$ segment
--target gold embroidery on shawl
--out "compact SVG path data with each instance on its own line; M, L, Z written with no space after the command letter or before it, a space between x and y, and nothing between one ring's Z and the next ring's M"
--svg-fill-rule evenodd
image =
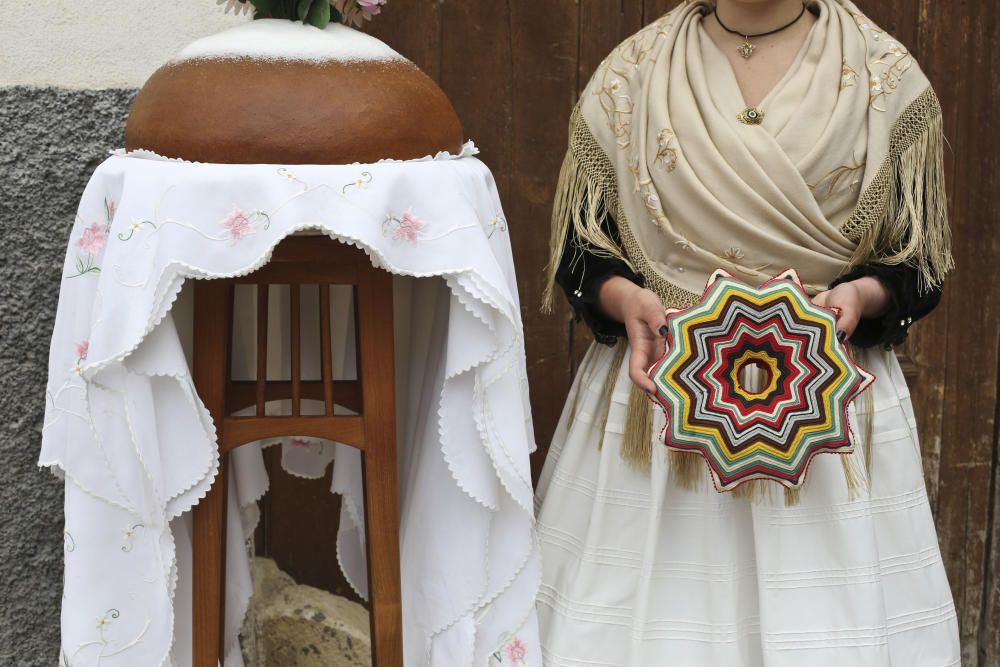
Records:
M841 88L842 90L855 85L858 79L860 78L858 72L844 60L842 67L842 71Z
M940 104L933 90L929 87L904 110L890 131L888 155L861 195L855 210L840 230L847 237L859 244L846 270L873 258L888 264L910 264L919 269L924 290L938 286L953 267L950 230L948 226L942 157L943 132ZM581 239L603 256L620 259L645 277L648 287L659 295L665 306L683 308L697 303L698 296L667 281L651 265L638 245L620 201L614 167L587 127L577 106L570 119L570 146L560 179L553 215L553 230L548 283L543 304L546 311L551 309L555 271L561 259L563 241L571 223ZM600 229L600 223L592 213L585 222L580 213L583 204L602 201L616 221L622 240L620 247Z
M807 185L811 190L816 191L825 182L827 186L824 191L816 196L817 203L823 203L844 189L860 185L861 181L858 176L863 174L865 162L856 162L855 164L839 166L815 182Z
M731 246L725 250L720 257L727 262L734 263L745 258L745 253L742 248L735 246Z
M754 268L745 267L739 263L746 255L745 251L741 248L734 245L726 249L721 253L717 253L714 255L724 262L730 265L730 269L734 271L745 275L751 277L759 278L766 275L770 277L773 273L769 275L764 273L771 267L771 264L764 264Z
M643 184L642 200L651 215L651 224L659 230L662 230L665 226L669 226L669 222L662 209L661 201L651 182Z
M848 9L866 41L880 47L875 51L880 56L866 64L870 75L869 85L870 93L870 106L877 111L886 111L886 108L878 106L878 101L896 90L903 76L913 65L913 60L907 49L861 13Z
M599 97L600 104L606 116L619 148L625 149L631 145L631 118L634 108L634 102L626 92L629 79L647 59L658 39L666 36L670 26L668 19L668 14L638 32L614 50L600 65L594 76L594 80L601 83L594 88L593 94Z
M662 163L667 172L673 172L677 165L678 158L674 132L669 128L663 128L658 135L658 148L654 162L657 163Z

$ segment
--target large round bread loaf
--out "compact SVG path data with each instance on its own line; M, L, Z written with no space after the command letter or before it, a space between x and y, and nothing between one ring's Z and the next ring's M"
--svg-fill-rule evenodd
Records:
M379 40L339 24L332 24L324 30L286 20L264 19L195 42L151 76L134 101L126 129L126 149L146 149L164 156L203 162L232 163L326 164L369 163L384 159L414 159L444 151L459 153L463 140L462 127L449 100L433 80Z

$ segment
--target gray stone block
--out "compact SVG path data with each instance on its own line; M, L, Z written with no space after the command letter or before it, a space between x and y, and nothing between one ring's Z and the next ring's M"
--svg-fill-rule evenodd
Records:
M248 667L278 667L289 665L304 667L371 667L371 647L368 611L361 605L317 588L297 584L270 559L256 558L253 569L255 598L243 634L244 654Z

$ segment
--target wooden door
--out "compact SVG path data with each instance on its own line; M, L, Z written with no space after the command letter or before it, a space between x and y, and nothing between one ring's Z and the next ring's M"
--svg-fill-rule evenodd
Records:
M948 144L947 171L958 269L948 283L945 299L934 315L917 327L901 354L910 379L922 443L927 482L961 626L965 666L1000 665L1000 614L997 576L1000 528L995 518L998 501L997 385L1000 374L1000 282L994 277L992 261L1000 257L1000 240L995 232L1000 176L997 110L1000 106L1000 1L858 0L863 10L910 48L931 78L943 103ZM624 38L677 4L675 0L550 0L543 3L520 0L396 0L371 25L371 31L418 64L441 84L454 102L469 137L475 140L498 182L514 248L522 303L538 450L533 463L537 476L577 363L590 340L588 333L570 322L564 306L547 318L539 314L552 196L566 145L566 122L580 90L603 57ZM302 571L318 572L332 566L329 561L309 565L305 556ZM278 502L290 513L298 501L286 498ZM306 500L315 509L319 493ZM277 494L294 493L283 485Z

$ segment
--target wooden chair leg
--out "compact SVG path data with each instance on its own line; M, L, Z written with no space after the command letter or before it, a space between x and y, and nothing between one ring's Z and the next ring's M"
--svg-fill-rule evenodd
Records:
M371 617L371 636L374 667L402 667L402 626L395 414L392 276L369 266L362 269L363 278L359 281L356 303L358 318L358 337L365 426L364 473L365 519Z
M224 658L226 529L228 489L228 455L221 455L216 481L205 497L193 510L193 561L195 565L193 575L193 667L217 667Z
M366 544L367 548L372 654L374 667L402 667L402 620L399 543L399 523L397 497L395 448L383 447L364 454Z
M195 283L194 317L199 327L194 343L193 358L193 375L196 388L216 427L219 444L219 467L215 481L205 498L193 509L193 667L217 667L224 656L226 521L228 490L227 456L222 449L222 427L225 411L232 310L232 287L222 282L201 280Z

